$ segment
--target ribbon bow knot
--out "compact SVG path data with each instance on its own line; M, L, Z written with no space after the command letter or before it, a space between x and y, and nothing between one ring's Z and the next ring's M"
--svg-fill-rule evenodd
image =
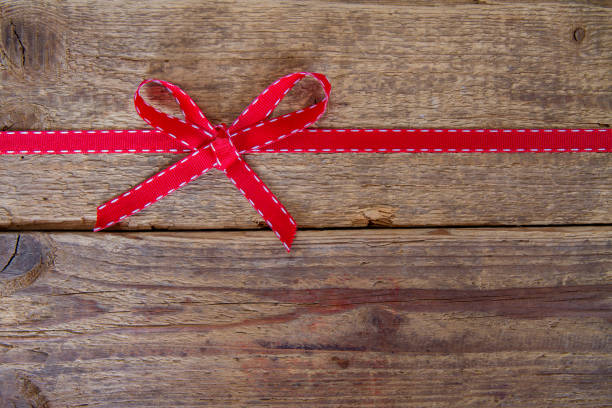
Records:
M229 167L241 157L235 146L232 142L226 124L222 124L215 126L217 132L215 137L210 144L210 147L215 156L216 163L214 167L225 172Z
M296 223L286 209L240 155L246 151L256 151L286 138L308 127L321 117L326 108L331 88L326 76L317 73L299 72L281 78L269 86L258 96L251 103L229 127L224 124L213 126L196 104L181 88L169 82L158 80L144 80L134 94L135 109L146 123L180 142L190 152L187 156L128 191L98 207L95 231L104 229L140 211L202 175L212 168L222 170L266 222L289 251L297 229ZM302 79L308 75L320 83L325 93L325 99L307 107L278 117L268 119L276 107L288 92ZM184 120L167 114L148 104L140 94L142 86L151 82L161 85L173 95L184 115Z

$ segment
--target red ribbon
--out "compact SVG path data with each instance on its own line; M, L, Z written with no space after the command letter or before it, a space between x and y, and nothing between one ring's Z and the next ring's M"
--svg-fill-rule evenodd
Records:
M221 170L248 200L289 251L297 228L295 221L281 203L242 158L243 153L280 152L304 153L371 152L393 153L397 152L420 153L571 152L612 152L612 129L307 129L325 112L331 87L326 77L317 73L299 72L282 77L263 91L229 127L224 124L212 125L192 99L176 85L160 80L146 80L141 83L134 96L136 110L142 119L157 130L30 131L0 131L0 154L128 153L189 152L187 156L128 191L98 207L95 231L102 230L140 211L195 179L212 168ZM269 120L271 113L295 84L306 76L314 77L324 89L325 99L308 107ZM140 94L141 86L151 82L164 86L174 97L184 114L185 120L164 113L146 103Z
M324 75L313 73L295 73L279 79L262 92L229 127L224 124L213 126L191 98L177 86L166 81L148 80L141 83L135 94L134 100L137 112L148 124L177 140L192 153L125 193L98 207L97 220L94 232L106 228L138 212L197 178L212 168L220 169L246 198L267 223L288 250L294 238L297 227L292 217L270 190L241 157L241 153L249 149L258 149L278 141L311 125L323 114L326 108L331 87ZM308 107L273 119L266 120L291 88L305 76L311 76L321 84L326 95L323 100ZM185 116L184 120L165 114L146 103L140 94L141 87L148 82L154 82L166 88L175 98Z

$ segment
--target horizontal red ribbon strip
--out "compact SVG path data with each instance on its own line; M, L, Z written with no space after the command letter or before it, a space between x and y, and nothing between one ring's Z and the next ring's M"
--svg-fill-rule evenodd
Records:
M308 128L325 112L331 87L323 74L300 72L282 77L263 91L229 127L223 124L213 126L190 97L176 85L161 80L146 80L141 83L134 96L136 111L154 130L110 130L6 131L0 132L0 154L83 154L106 153L189 153L179 161L123 194L98 207L98 216L94 232L106 228L140 211L213 168L223 171L263 218L289 251L297 228L296 223L279 201L242 158L242 153L356 153L360 152L399 153L477 153L532 152L537 153L612 152L612 129L316 129ZM268 119L276 107L293 86L306 76L315 77L325 92L325 99L306 108L277 117ZM166 114L146 103L140 94L141 86L153 82L166 88L175 98L185 116L182 120Z
M612 152L612 129L328 129L308 128L295 133L289 139L281 140L264 148L244 150L239 153L370 153L374 152L391 153L401 152L414 153L478 153L505 152L510 153L533 152ZM108 153L188 153L194 151L159 130L115 130L67 131L0 131L0 154L85 154Z

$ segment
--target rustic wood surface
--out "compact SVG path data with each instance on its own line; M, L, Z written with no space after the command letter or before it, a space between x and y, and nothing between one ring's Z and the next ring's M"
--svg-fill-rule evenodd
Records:
M251 155L247 160L295 218L300 228L388 226L577 224L612 223L612 155L583 153L559 155L549 154L447 155L359 154L285 155L281 154ZM0 227L12 229L92 229L95 223L96 207L178 160L174 155L154 155L137 159L130 155L82 155L78 156L4 156L1 164L15 170L0 171ZM138 214L123 220L117 229L135 229L268 228L264 221L222 172L212 171Z
M213 121L232 121L265 86L281 75L301 69L327 73L333 85L332 102L320 125L328 127L597 127L612 123L612 37L610 4L520 2L476 5L472 1L408 5L401 2L256 2L149 2L144 9L138 2L70 2L13 1L2 4L0 125L9 129L129 128L146 126L133 110L131 94L141 79L156 76L178 83L194 97ZM401 226L567 224L610 223L612 211L612 159L610 155L482 156L368 156L343 154L330 156L270 155L248 158L304 228L346 227L377 224ZM7 228L90 229L94 223L95 207L160 170L179 157L135 155L3 158L0 179L0 226ZM265 228L265 224L232 185L219 174L210 174L116 227L126 229ZM318 94L309 82L289 94L284 110L303 106Z
M0 243L15 254L5 271L21 271L33 275L5 290L0 302L0 360L0 400L56 406L319 406L480 406L587 407L604 406L610 395L610 371L612 227L574 227L570 228L476 229L397 229L350 231L302 232L291 255L283 257L277 241L266 232L46 233L0 234Z
M449 407L598 407L611 406L612 156L603 154L473 155L277 155L246 157L304 228L288 256L270 231L222 231L266 228L255 212L222 174L210 173L116 227L140 232L90 233L96 206L178 159L176 155L6 156L0 158L0 271L0 407L280 406ZM159 77L182 85L214 122L231 122L265 86L286 73L302 70L326 73L332 82L332 98L321 127L577 127L609 127L612 121L612 5L609 0L267 1L162 1L0 0L0 129L85 129L146 127L133 110L131 93L143 78ZM307 80L290 93L276 112L300 108L321 95ZM168 97L150 94L167 112L177 112Z

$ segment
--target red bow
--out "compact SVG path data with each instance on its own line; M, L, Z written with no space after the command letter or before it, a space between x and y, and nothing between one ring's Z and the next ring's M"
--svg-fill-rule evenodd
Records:
M175 139L192 151L189 155L130 190L98 207L95 231L104 229L140 211L202 175L213 167L221 170L248 200L279 238L289 252L297 227L295 221L276 197L240 156L246 151L257 150L303 130L319 119L326 109L331 87L326 77L317 73L299 72L282 77L264 90L241 114L229 128L224 124L213 126L191 98L179 87L169 82L158 80L146 80L141 83L134 96L136 110L145 122ZM271 119L267 119L287 93L302 79L307 76L315 78L321 85L325 93L323 100L308 107ZM150 82L154 82L166 88L175 98L185 116L185 120L163 113L146 103L140 94L141 87Z

